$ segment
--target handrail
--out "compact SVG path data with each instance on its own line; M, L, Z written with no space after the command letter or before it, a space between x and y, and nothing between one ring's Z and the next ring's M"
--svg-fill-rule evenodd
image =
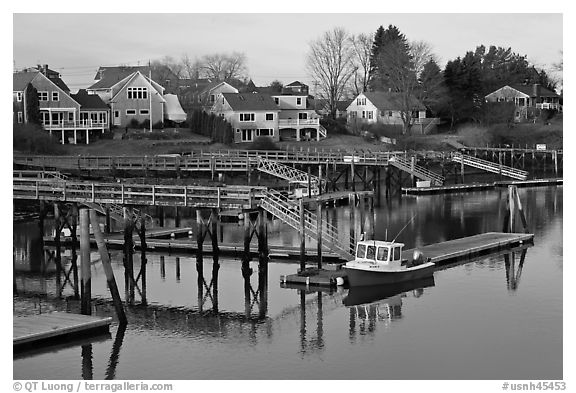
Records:
M475 157L458 153L454 153L452 156L452 160L456 162L462 163L466 165L485 170L489 172L496 173L500 173L505 176L510 177L521 180L525 180L529 172L522 170L485 160Z

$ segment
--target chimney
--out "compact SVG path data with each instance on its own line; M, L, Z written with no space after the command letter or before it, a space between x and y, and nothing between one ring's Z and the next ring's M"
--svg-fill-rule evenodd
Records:
M536 97L540 97L540 85L538 84L533 84L533 93L532 95Z

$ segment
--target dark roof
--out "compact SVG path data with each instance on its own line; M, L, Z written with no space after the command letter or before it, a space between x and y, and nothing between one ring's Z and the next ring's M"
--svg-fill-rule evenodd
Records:
M402 110L402 94L395 92L383 92L365 92L364 94L368 100L374 104L378 109L383 110ZM425 110L425 107L420 101L413 97L409 97L411 98L411 105L412 109Z
M352 100L339 100L341 101L337 101L336 104L337 110L342 111L346 111L348 106L351 104Z
M534 85L516 84L511 84L513 85L508 85L508 86L521 92L531 97L535 97L534 92ZM544 97L558 97L560 96L556 93L542 86L539 86L539 96Z
M257 93L223 93L224 97L234 111L247 110L271 110L278 111L279 109L274 100L270 95Z
M115 66L113 67L100 67L95 77L96 83L89 87L89 89L103 89L110 88L119 82L135 72L140 71L144 75L148 75L149 71L149 66Z
M13 91L24 91L27 85L36 77L39 72L37 71L22 71L13 73Z
M75 101L79 103L82 109L108 109L108 107L97 94L88 94L85 89L80 89L77 94L71 94L71 96Z
M329 104L329 100L321 98L317 98L319 99L311 100L311 106L312 106L316 105L316 109L318 110L327 109L327 108ZM353 100L338 100L340 101L336 101L336 107L338 111L346 111L348 106L350 105Z
M285 85L288 86L306 86L307 88L307 85L302 83L299 81L293 81L295 82L290 82L292 83Z

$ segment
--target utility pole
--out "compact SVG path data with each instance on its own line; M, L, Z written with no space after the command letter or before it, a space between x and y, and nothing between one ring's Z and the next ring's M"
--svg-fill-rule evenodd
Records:
M152 77L151 70L151 63L149 59L149 81L151 89L150 88L149 97L149 111L150 127L150 131L151 133L153 129L152 114L152 88L153 90L152 80L151 75Z

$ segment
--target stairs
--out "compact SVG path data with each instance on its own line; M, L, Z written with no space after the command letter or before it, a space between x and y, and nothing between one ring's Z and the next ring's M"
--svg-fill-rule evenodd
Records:
M124 223L123 207L119 205L115 204L102 204L91 202L83 202L84 205L99 212L105 216L107 207L109 210L110 218L115 221L120 223ZM151 227L154 223L153 219L149 214L142 213L138 210L133 208L133 219L136 220L143 214L145 218L145 220L147 227Z
M411 160L406 159L400 156L394 156L389 159L388 163L399 169L409 173L422 180L431 182L431 186L442 186L444 182L444 177L426 169L424 167L416 165L412 165Z
M493 173L500 174L500 173L505 176L519 180L526 180L527 178L528 172L496 163L489 161L466 155L459 153L453 153L452 157L452 161L456 162Z
M298 231L300 231L300 204L292 201L283 196L277 191L271 189L264 192L260 202L261 207L287 224ZM322 245L326 248L335 253L345 260L353 259L353 255L349 251L355 249L355 244L353 239L349 237L348 241L341 241L338 234L337 228L327 222L322 222ZM308 236L318 240L317 225L317 215L308 210L304 209L304 233Z
M257 159L257 169L262 172L270 174L288 181L291 183L296 183L308 186L309 177L308 173L280 163L276 161L271 160L258 156ZM310 181L312 188L319 188L319 178L310 174Z
M319 138L322 139L323 139L327 137L327 130L321 125L320 124L318 130Z

